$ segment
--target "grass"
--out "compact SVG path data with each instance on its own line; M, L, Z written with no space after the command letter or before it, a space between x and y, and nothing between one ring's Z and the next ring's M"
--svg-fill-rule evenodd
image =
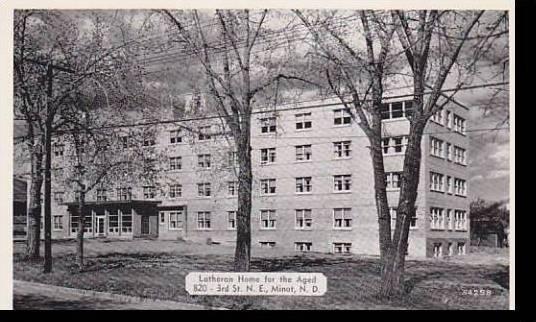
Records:
M14 257L14 278L23 280L91 290L224 307L234 309L508 309L508 263L505 251L489 254L494 259L487 262L483 259L487 253L475 253L462 258L450 260L408 260L406 278L411 292L406 298L387 301L382 301L376 297L379 280L379 263L378 258L354 255L339 255L314 253L300 254L269 249L253 249L252 271L264 271L322 272L328 278L328 292L322 297L265 296L261 297L218 296L190 296L185 290L184 284L187 273L191 271L232 271L233 247L218 245L206 245L175 241L105 241L91 240L86 243L86 268L81 273L76 266L75 245L73 241L54 243L54 273L42 274L42 264L28 262L23 258L24 244L15 244ZM483 289L492 291L492 296L480 296L464 295L464 289Z

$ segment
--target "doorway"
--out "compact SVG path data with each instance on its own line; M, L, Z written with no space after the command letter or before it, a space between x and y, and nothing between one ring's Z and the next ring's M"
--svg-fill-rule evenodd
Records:
M150 233L150 229L149 216L142 216L141 219L141 234L143 235L147 235Z
M95 232L96 236L105 236L105 216L96 216L96 227Z

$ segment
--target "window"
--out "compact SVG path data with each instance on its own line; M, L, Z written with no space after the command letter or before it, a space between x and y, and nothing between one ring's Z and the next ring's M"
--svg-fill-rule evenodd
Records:
M446 147L445 149L446 153L446 157L447 161L452 161L452 153L453 155L452 148L452 144L448 143L446 143Z
M403 103L401 102L394 102L392 103L391 104L391 117L394 118L400 118L404 116L403 109Z
M461 134L465 135L466 133L466 120L461 117L455 114L453 116L453 121L454 131Z
M79 225L79 216L78 216L75 214L71 214L70 217L70 230L71 234L77 233Z
M210 197L211 195L211 183L198 183L198 196L201 197Z
M209 154L199 154L198 157L198 168L210 169L211 165L211 155Z
M433 246L433 257L436 258L442 257L442 244L440 243L434 243Z
M352 183L351 179L351 175L338 175L334 176L334 191L337 192L346 192L351 191L351 187Z
M460 196L466 196L466 181L462 179L456 178L454 178L454 189L455 195Z
M122 233L132 233L132 214L130 213L122 213L121 215L121 219L122 225L121 227Z
M349 112L345 109L337 109L335 110L334 111L334 125L338 126L350 124L351 122L351 116Z
M408 118L412 116L413 110L412 101L404 101L400 102L396 102L381 104L380 111L382 120L391 119L404 118L404 117Z
M276 192L276 179L261 179L261 195L268 195L275 194Z
M183 228L183 224L182 211L170 211L169 214L168 229L171 230L178 230Z
M399 189L400 189L401 180L401 172L386 172L386 189L394 190Z
M182 197L182 185L180 184L170 184L169 187L169 197L172 198L177 198Z
M54 156L63 156L64 154L64 144L60 143L54 143L53 146L53 150Z
M352 243L333 243L333 252L336 253L350 253L351 249Z
M389 209L392 222L392 227L395 227L397 216L397 208L393 207L390 207ZM413 213L413 215L410 221L410 229L414 229L418 228L417 223L417 218L416 213Z
M236 151L231 151L227 152L227 166L230 167L234 167L238 166L238 155Z
M99 201L107 201L107 190L102 188L100 188L96 190L96 200Z
M177 130L173 130L169 131L170 144L173 144L182 143L182 134L180 129L175 129Z
M144 199L153 199L155 198L155 194L156 188L153 186L145 186L143 187Z
M444 188L443 184L444 176L445 175L433 172L430 172L430 191L439 192L444 192Z
M164 225L165 223L165 217L166 213L162 211L160 212L159 213L159 223L160 225Z
M274 248L276 244L276 242L264 241L260 241L259 244L261 248Z
M446 226L448 230L453 230L454 218L452 216L452 209L447 209L445 218Z
M295 247L296 251L307 252L311 251L312 249L312 242L295 242Z
M237 212L235 211L229 211L227 212L228 216L228 229L233 230L237 229L236 228L236 216Z
M345 228L351 228L352 226L352 219L351 208L335 208L334 211L334 228L344 229Z
M312 127L311 112L307 113L300 113L295 115L296 119L296 130L300 130L309 129Z
M310 145L299 145L301 146L296 146L296 161L307 161L312 159L312 146Z
M182 168L182 157L178 156L174 156L176 157L169 157L169 166L170 170L181 170Z
M62 230L63 228L63 216L61 215L54 215L53 218L53 230Z
M443 146L444 142L442 140L432 137L430 137L430 155L435 156L440 158L444 158L443 150Z
M446 179L446 190L448 194L452 194L453 193L452 178L451 176L447 176Z
M120 229L119 224L119 215L117 211L113 212L110 212L108 216L108 230L109 234L118 234Z
M63 203L64 199L64 192L62 191L57 191L59 192L54 192L54 196L53 198L56 203L59 204Z
M209 212L203 212L203 211L197 213L197 229L204 230L210 229L211 227L211 213Z
M457 254L460 255L464 255L466 254L466 250L465 243L463 242L458 242L457 245Z
M130 144L130 142L129 137L125 135L126 136L123 136L119 137L119 141L122 148L124 149L129 148Z
M383 138L382 140L382 144L383 154L386 155L395 154L399 154L404 153L408 142L408 140L407 136L400 136L398 137L391 137Z
M276 117L274 116L270 117L262 118L260 119L261 127L261 133L275 133L276 131Z
M296 193L308 193L312 192L312 182L311 184L312 178L310 177L299 177L297 178L296 179Z
M465 165L466 165L466 150L460 147L456 146L454 146L454 162L458 164Z
M430 210L430 228L436 230L441 230L445 229L445 223L443 213L443 208L431 207Z
M453 256L453 244L454 243L450 242L448 244L448 256Z
M448 129L452 129L452 112L451 112L447 110L446 112L445 110L446 120L446 125Z
M200 126L198 129L198 139L199 141L203 141L210 140L211 138L211 126L209 125L207 126Z
M312 210L310 209L296 209L295 212L296 219L295 226L296 229L310 229L312 226Z
M263 148L265 149L261 149L261 164L266 164L275 163L276 159L276 148Z
M271 209L272 210L261 210L260 219L260 228L263 229L275 229L276 227L276 211Z
M335 158L349 158L351 155L351 141L338 141L340 142L335 142L333 143L334 147L334 152Z
M440 110L438 111L432 115L431 119L432 121L441 125L443 125L443 110Z
M143 138L143 146L145 147L154 146L156 144L154 136L150 135L148 135Z
M467 229L467 222L466 211L462 210L454 210L454 230L462 231L466 231Z
M228 188L228 196L236 196L238 192L238 182L236 181L229 181L227 182Z
M131 200L132 198L132 188L130 187L121 187L116 189L117 196L117 200Z

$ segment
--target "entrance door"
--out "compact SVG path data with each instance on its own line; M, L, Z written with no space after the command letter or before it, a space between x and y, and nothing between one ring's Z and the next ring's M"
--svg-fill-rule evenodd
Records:
M148 235L149 233L149 216L142 216L141 219L141 234L144 235Z
M96 236L105 236L105 217L103 216L96 216L96 230L95 232Z

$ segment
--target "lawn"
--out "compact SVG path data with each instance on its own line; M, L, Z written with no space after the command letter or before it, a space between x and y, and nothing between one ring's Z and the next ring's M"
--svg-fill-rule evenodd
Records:
M340 255L315 253L299 254L272 249L253 249L252 271L322 272L328 278L328 292L322 297L268 296L261 297L215 296L190 296L184 289L185 276L191 271L232 271L233 247L218 245L208 245L177 241L111 241L91 240L86 243L86 269L79 273L75 259L75 244L71 241L64 241L53 244L54 272L50 274L42 274L42 263L30 263L23 259L24 244L16 243L14 247L14 279L24 280L70 287L152 298L170 300L236 309L508 309L508 257L507 250L478 251L465 257L450 260L410 259L407 263L407 280L411 293L405 298L387 302L379 300L376 296L379 280L379 263L376 257L353 255ZM481 296L468 295L466 290L491 290L491 295Z

